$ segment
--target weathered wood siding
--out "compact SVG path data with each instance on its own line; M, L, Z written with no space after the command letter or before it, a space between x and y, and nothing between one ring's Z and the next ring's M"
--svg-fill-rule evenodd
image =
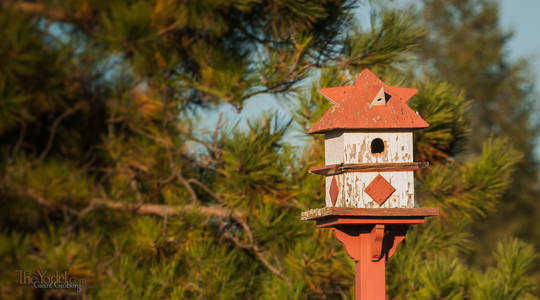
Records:
M368 132L362 133L344 132L332 132L326 134L325 141L325 161L326 165L343 163L372 163L395 162L413 162L413 139L412 132ZM371 143L375 138L380 138L383 142L385 146L385 150L381 153L375 154L371 153Z
M335 175L338 183L339 191L335 207L375 208L414 208L414 177L412 171L393 171L391 172L364 172L346 173ZM395 189L391 196L380 206L364 191L365 187L380 173ZM333 207L329 193L329 189L331 182L333 176L326 176L326 207Z
M413 141L412 132L377 132L355 133L348 132L343 134L344 147L342 152L344 153L344 163L372 163L395 162L413 162ZM384 142L384 152L375 154L371 153L371 143L375 138L379 138Z
M325 157L326 165L345 163L346 164L406 162L413 162L413 137L412 132L400 131L396 132L339 132L327 133L325 141ZM414 208L414 177L412 171L392 171L390 172L358 172L336 175L339 191L335 207L376 208L380 207L387 208ZM363 191L379 173L397 190L380 206L367 194ZM380 153L371 153L371 142L379 137L384 142L384 151ZM327 176L326 181L326 207L333 207L329 192L332 176Z

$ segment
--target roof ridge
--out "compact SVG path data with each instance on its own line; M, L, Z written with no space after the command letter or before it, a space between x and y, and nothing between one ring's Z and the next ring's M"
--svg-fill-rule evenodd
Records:
M320 133L338 129L379 129L390 128L394 129L401 128L424 128L430 126L405 103L418 91L415 89L391 86L387 85L368 69L364 69L356 79L352 85L324 88L317 91L334 104L313 126L308 132L311 133ZM381 87L385 95L384 103L377 102L381 99L373 99L377 96L380 98Z

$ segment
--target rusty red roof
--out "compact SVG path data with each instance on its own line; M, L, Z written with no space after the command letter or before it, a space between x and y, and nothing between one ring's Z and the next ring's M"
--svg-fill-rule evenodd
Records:
M430 126L420 116L409 107L406 103L418 90L409 88L389 86L385 84L368 69L364 69L359 75L352 85L346 86L326 88L317 91L334 104L312 127L308 132L312 134L326 132L338 129L378 129L391 128L395 129L400 128L424 128ZM385 99L375 104L374 99L381 91L382 87Z

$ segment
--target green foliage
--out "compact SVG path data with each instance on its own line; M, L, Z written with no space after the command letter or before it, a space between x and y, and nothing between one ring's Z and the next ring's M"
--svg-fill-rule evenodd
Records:
M418 275L418 283L419 287L417 291L411 295L411 299L463 299L467 286L467 275L463 267L459 265L456 259L452 260L445 257L438 257L433 260L425 262L425 263Z
M513 34L500 25L500 13L497 1L489 0L425 0L423 4L422 13L419 17L428 30L427 38L422 42L419 54L424 75L432 76L448 82L463 90L464 96L472 100L470 109L466 116L471 129L465 147L472 153L481 153L483 141L493 135L509 138L513 146L524 157L519 162L512 178L512 183L503 195L496 213L470 226L483 246L471 253L470 260L482 265L495 262L484 254L482 249L495 247L501 235L513 234L534 243L536 248L540 247L540 231L534 222L540 215L540 206L537 200L540 185L538 185L539 163L534 151L540 127L537 117L539 108L533 85L534 79L528 66L528 59L510 60L508 53L508 43Z
M223 142L223 151L221 154L222 163L218 167L218 174L224 178L223 182L230 185L224 188L228 190L234 189L241 194L243 192L245 199L234 205L247 205L246 201L262 191L270 192L282 189L279 187L284 187L284 168L280 151L288 124L281 124L277 116L266 116L262 123L248 123L248 130L245 132L237 128L233 129L224 129L221 134L227 136Z
M24 106L27 98L16 92L7 88L5 79L0 82L0 96L3 100L0 104L2 106L0 119L2 120L0 124L0 133L4 132L16 126L23 119L24 115Z
M368 68L380 65L386 65L403 61L407 59L407 55L411 55L411 50L415 50L418 46L420 41L425 34L425 29L417 24L414 20L414 16L395 11L385 10L380 17L380 22L377 17L371 19L371 28L368 33L358 32L354 32L351 36L351 42L345 46L345 55L355 59L347 63L347 67L356 72L360 71L364 68Z
M181 1L177 0L81 1L18 1L0 5L0 31L5 40L0 46L0 194L0 298L43 299L75 297L105 299L350 299L354 291L354 264L330 232L299 220L299 212L324 205L323 179L308 173L309 168L324 163L322 136L308 138L305 132L331 105L316 89L349 84L363 67L375 68L385 81L419 89L409 104L432 125L415 134L416 160L427 160L434 165L417 176L417 202L440 208L443 215L409 231L405 242L388 262L388 293L390 299L525 299L535 291L529 272L536 260L533 246L513 239L503 242L491 259L496 262L484 268L471 265L463 258L477 247L470 225L495 211L499 200L509 187L521 155L511 140L497 136L481 138L482 150L467 152L465 137L474 130L467 119L467 109L473 102L466 88L438 75L421 76L409 63L431 33L410 14L388 9L373 14L371 27L361 31L353 20L353 1L337 0L306 1L290 0ZM218 107L231 106L240 111L246 100L260 94L278 95L291 106L292 121L270 112L251 119L245 127L218 122L215 130L201 129L199 123ZM66 272L86 282L79 294L67 289L36 289L19 283L16 270ZM292 146L291 133L308 141L300 146Z
M432 163L445 162L463 150L463 145L467 131L467 124L465 116L465 112L471 103L466 101L463 93L458 91L447 83L434 81L429 81L424 83L419 82L415 87L419 91L408 104L419 113L430 125L428 128L422 130L415 134L414 141L415 146L418 151L415 154L415 159L419 161L428 161Z
M459 165L442 165L430 168L423 177L417 187L417 193L423 206L439 207L442 212L439 220L434 220L408 234L406 244L390 261L389 269L405 273L389 279L390 292L398 299L427 299L440 298L463 299L493 299L473 296L479 285L486 284L476 280L481 272L464 264L462 256L476 246L470 234L464 230L472 222L492 212L498 200L509 184L512 168L519 159L519 155L510 146L506 139L492 139L485 142L483 153ZM517 246L510 247L512 255L523 254L522 259L530 265L535 255L532 246L514 241ZM513 260L515 258L508 258L508 263L521 265L520 271L527 273L530 267ZM506 266L499 264L489 272L504 273ZM500 284L500 280L493 276L488 276L484 279L495 285ZM508 286L512 293L522 293L519 285ZM502 251L502 245L494 256L500 259ZM532 285L526 285L524 294L532 291ZM523 276L525 282L531 281L531 277Z
M533 297L528 293L534 288L534 281L525 275L530 269L536 255L532 246L515 239L514 239L499 242L494 256L497 262L497 268L490 268L485 274L477 275L476 283L478 287L473 290L471 299L529 299Z
M508 140L504 139L488 140L484 145L483 153L458 166L453 165L440 167L434 167L429 170L419 186L423 204L442 206L446 214L458 213L460 219L465 215L471 217L475 215L483 216L494 209L497 200L502 194L510 182L511 169L520 159L519 154L509 146Z

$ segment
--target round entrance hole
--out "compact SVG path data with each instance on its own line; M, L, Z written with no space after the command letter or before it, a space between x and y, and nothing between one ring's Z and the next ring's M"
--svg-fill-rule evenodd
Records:
M375 138L371 143L371 153L374 154L379 154L383 152L385 147L384 142L379 138Z

